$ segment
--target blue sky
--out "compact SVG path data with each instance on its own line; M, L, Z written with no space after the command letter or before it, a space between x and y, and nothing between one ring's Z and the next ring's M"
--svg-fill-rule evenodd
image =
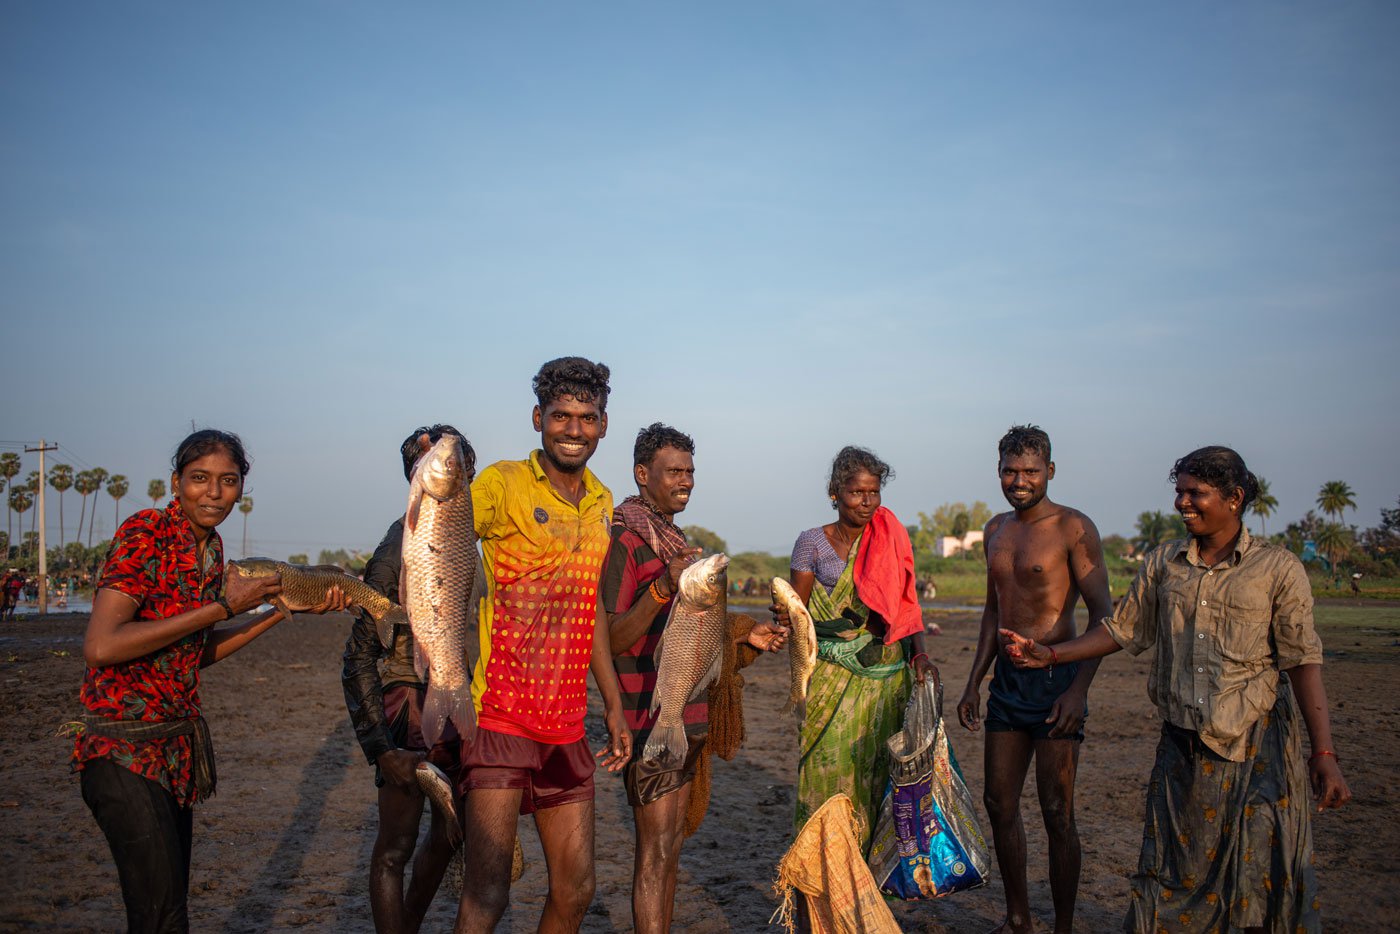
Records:
M897 469L885 501L907 521L951 499L1001 503L994 473L996 440L1012 422L1036 421L1053 435L1059 472L1051 496L1086 510L1105 533L1129 532L1140 510L1170 508L1170 462L1203 443L1235 445L1281 500L1272 529L1303 513L1327 479L1351 482L1365 527L1398 497L1400 146L1400 8L1391 3L735 4L6 3L0 4L0 395L0 447L57 438L65 461L129 475L133 509L192 422L239 431L254 457L250 550L272 554L372 546L405 501L396 445L418 423L452 421L472 439L482 462L523 456L532 446L530 378L543 360L569 353L605 360L614 370L611 429L592 465L620 497L630 489L630 445L638 426L663 419L696 437L699 487L684 520L716 529L736 549L786 550L799 530L826 521L825 471L841 444L869 445Z

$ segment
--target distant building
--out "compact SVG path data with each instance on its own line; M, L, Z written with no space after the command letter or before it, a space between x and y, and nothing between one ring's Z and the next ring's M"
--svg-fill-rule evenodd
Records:
M938 557L950 557L964 551L970 550L972 546L983 541L983 530L968 531L961 539L953 536L942 536L937 539L934 546L934 551Z

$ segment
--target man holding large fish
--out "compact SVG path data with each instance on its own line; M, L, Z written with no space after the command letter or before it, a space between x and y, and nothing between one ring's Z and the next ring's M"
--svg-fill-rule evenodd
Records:
M634 477L638 492L620 503L614 513L609 551L602 582L602 597L628 725L633 732L633 751L624 773L624 786L634 814L636 833L632 904L635 931L668 931L671 925L679 857L697 766L703 763L709 725L708 690L723 656L720 640L737 637L754 650L741 659L750 662L758 651L774 651L784 643L783 630L768 623L749 624L732 633L725 613L723 564L728 560L720 555L695 563L702 549L689 547L673 518L687 507L694 484L694 443L688 435L656 422L639 432L634 447ZM645 755L653 738L664 753ZM663 720L670 722L673 736L661 738ZM689 600L677 607L686 578ZM672 662L659 671L665 653Z
M533 424L542 445L522 461L501 461L484 469L470 487L474 530L482 543L488 593L480 614L480 653L471 682L476 718L475 737L464 743L461 780L465 842L475 870L465 877L456 925L457 932L492 931L506 910L518 813L533 813L549 872L549 894L538 929L545 931L577 931L595 890L593 760L583 733L590 670L604 702L609 745L598 753L609 772L621 770L630 756L631 745L598 593L612 510L612 494L585 466L607 431L608 367L574 356L547 362L534 378Z
M391 625L387 641L369 612L360 611L346 643L342 681L346 702L358 740L369 764L374 765L378 800L379 827L371 858L369 888L371 909L377 932L417 930L441 882L459 833L454 812L441 806L433 807L430 829L414 857L425 798L417 773L425 764L439 768L451 782L456 776L460 753L457 729L448 729L430 746L423 737L422 716L428 681L416 670L416 640L408 625ZM365 584L398 605L404 518L393 521L365 568ZM451 425L439 424L414 430L400 447L405 477L411 481L426 444L432 446L445 437L457 440L464 455L472 449L463 436ZM414 867L408 891L404 890L404 873L411 858Z

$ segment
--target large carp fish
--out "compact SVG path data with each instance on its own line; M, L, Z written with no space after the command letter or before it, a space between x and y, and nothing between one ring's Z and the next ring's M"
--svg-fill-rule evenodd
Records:
M329 590L337 585L349 600L370 614L382 639L391 638L393 625L408 623L405 610L356 577L349 575L336 565L303 566L261 557L251 557L228 563L225 572L245 578L273 575L281 575L281 591L269 601L290 618L294 612L305 611L323 603Z
M445 435L420 457L413 471L403 533L400 591L415 641L415 668L428 685L422 713L422 734L430 747L440 739L450 719L465 743L475 739L476 717L471 692L472 663L467 652L475 649L477 608L472 599L478 566L470 487L475 454L456 435Z
M657 678L650 710L660 712L643 751L643 758L664 763L683 763L688 750L683 709L719 678L724 655L723 642L728 633L726 601L728 556L716 554L688 566L680 577L678 593L672 605L660 643L656 648Z
M789 582L781 577L774 577L771 587L774 604L786 610L790 625L788 644L790 667L790 687L789 700L783 709L784 713L794 710L799 721L805 720L805 709L810 679L815 668L818 655L817 639L811 614Z

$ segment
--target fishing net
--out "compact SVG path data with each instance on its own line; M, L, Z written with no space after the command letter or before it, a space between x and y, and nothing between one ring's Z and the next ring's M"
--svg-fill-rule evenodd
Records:
M793 843L778 865L775 891L782 902L775 915L790 932L795 930L796 892L802 894L810 930L822 934L899 934L900 929L884 900L863 858L857 838L856 816L851 800L844 794L838 793L827 800L802 827Z

